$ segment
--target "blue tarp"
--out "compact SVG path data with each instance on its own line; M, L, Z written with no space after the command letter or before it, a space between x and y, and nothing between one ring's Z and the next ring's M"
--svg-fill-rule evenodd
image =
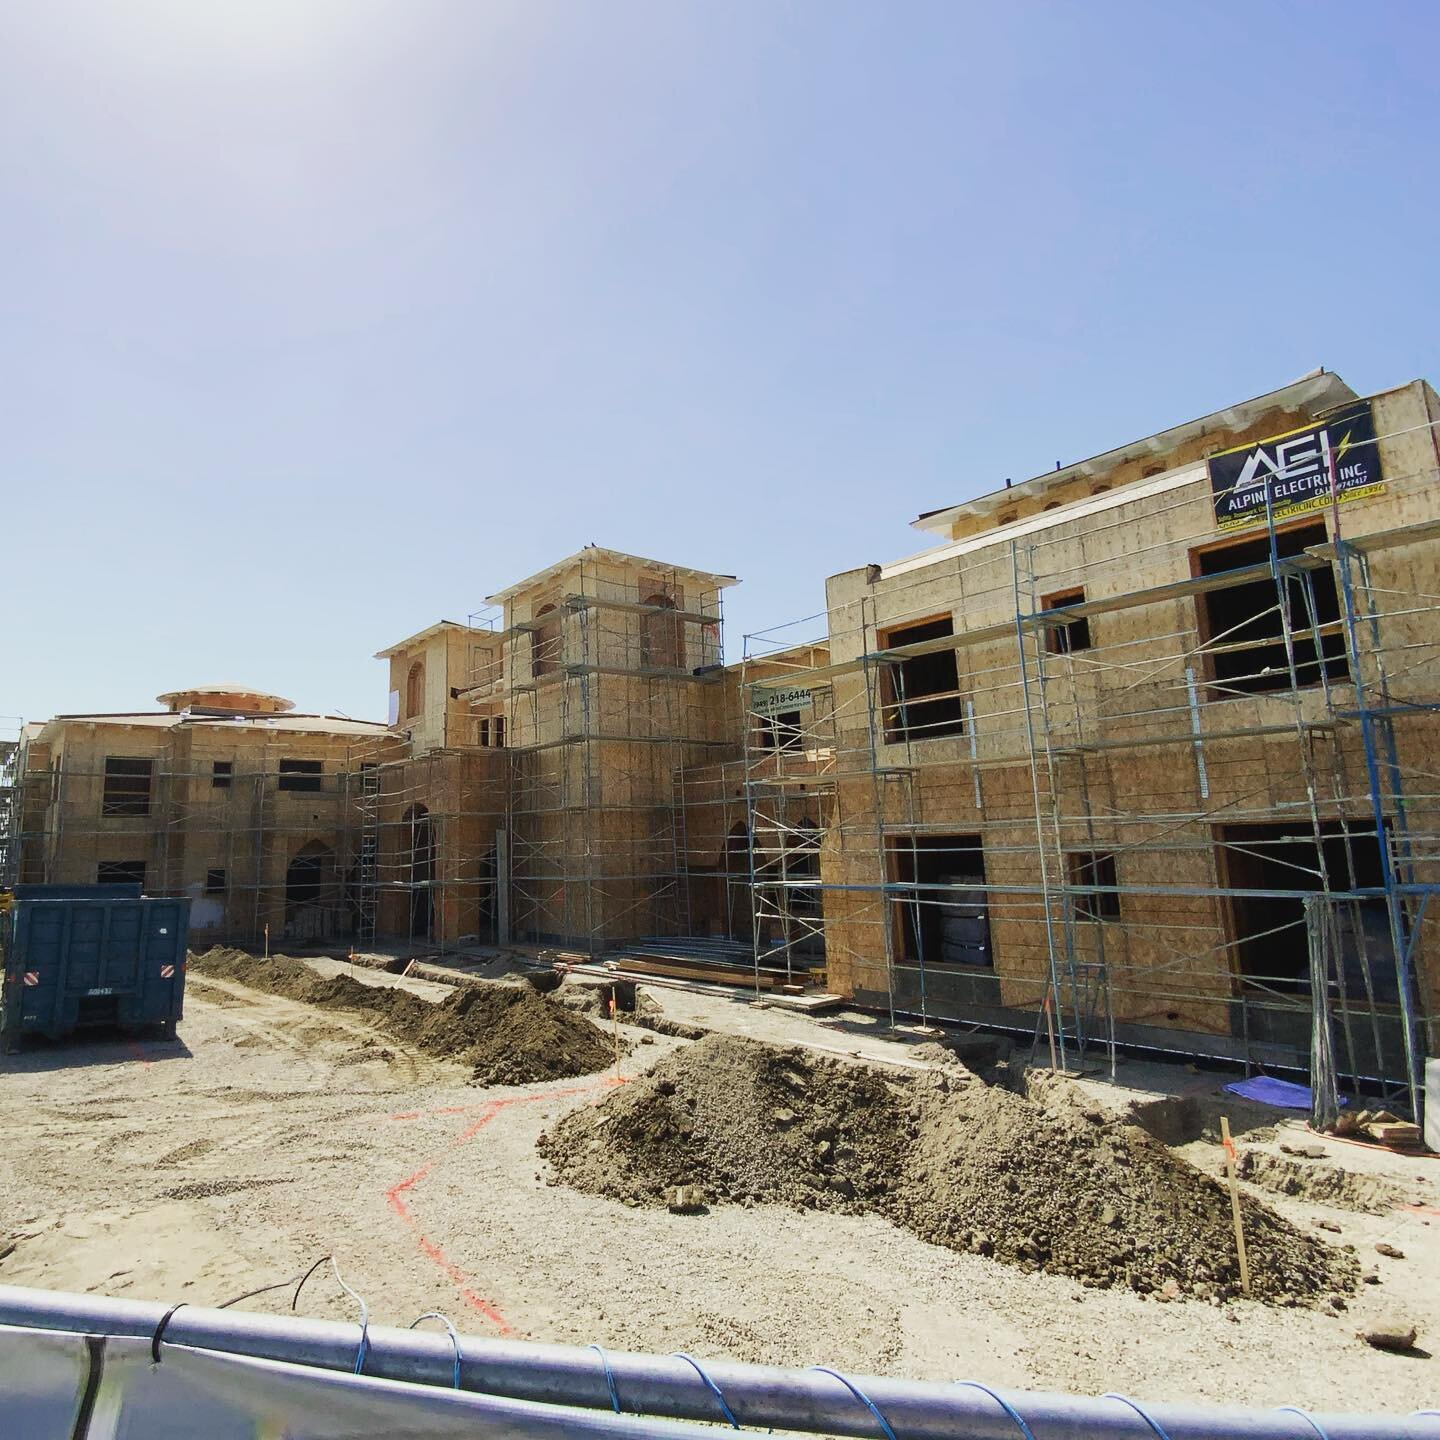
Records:
M1312 1105L1311 1087L1266 1076L1258 1076L1243 1081L1233 1082L1223 1087L1226 1091L1257 1102L1279 1108L1302 1110L1309 1110ZM1341 1096L1338 1103L1343 1107L1346 1102Z

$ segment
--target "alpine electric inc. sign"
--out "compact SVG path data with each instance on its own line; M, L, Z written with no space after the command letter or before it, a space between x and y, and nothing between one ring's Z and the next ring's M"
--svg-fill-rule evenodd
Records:
M1372 410L1369 402L1363 401L1346 407L1320 424L1216 454L1207 461L1217 523L1222 530L1263 522L1269 517L1277 521L1318 510L1332 503L1332 475L1335 500L1341 503L1383 493L1384 489Z

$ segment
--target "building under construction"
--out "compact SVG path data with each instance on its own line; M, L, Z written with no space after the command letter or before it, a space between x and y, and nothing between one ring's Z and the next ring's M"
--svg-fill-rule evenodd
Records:
M1278 1065L1303 1063L1315 1031L1345 1074L1381 1078L1415 1101L1422 1057L1435 1052L1436 939L1428 901L1436 882L1437 784L1429 766L1440 699L1440 613L1436 609L1440 403L1424 381L1363 400L1332 374L1318 373L1286 388L917 520L940 544L897 564L866 566L829 579L825 658L805 678L764 673L768 655L796 655L797 626L746 640L747 764L757 955L774 959L774 929L823 959L831 988L897 1014L1027 1029L1063 1057L1122 1042ZM793 817L799 811L821 817L819 877L785 875L786 848L809 843ZM777 705L789 716L782 742L772 734Z
M824 615L746 639L740 660L723 664L721 594L735 579L592 546L497 594L464 624L444 621L380 653L391 667L386 725L282 714L262 695L175 694L162 717L67 716L26 730L11 760L9 865L24 878L101 880L144 858L147 887L215 899L211 934L253 943L266 925L289 938L423 948L526 942L693 964L758 985L820 986L896 1016L1000 1026L1093 1061L1116 1043L1278 1065L1304 1063L1315 1039L1339 1070L1413 1093L1435 1040L1436 947L1428 912L1440 819L1426 756L1437 731L1438 401L1423 380L1367 399L1320 371L1284 388L914 521L938 543L911 558L831 576ZM150 756L147 810L138 810L139 762ZM224 736L230 783L212 794Z

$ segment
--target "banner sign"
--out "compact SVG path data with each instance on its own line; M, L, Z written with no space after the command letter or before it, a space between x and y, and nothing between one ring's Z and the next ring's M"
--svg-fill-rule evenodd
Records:
M1278 521L1322 509L1331 503L1332 465L1336 499L1341 503L1380 494L1384 489L1372 410L1368 400L1348 406L1322 423L1214 455L1207 461L1217 524L1222 531L1265 522L1268 515Z
M752 693L751 708L752 713L763 716L771 716L799 710L810 705L812 700L812 692L809 688L792 687L783 689L761 689Z

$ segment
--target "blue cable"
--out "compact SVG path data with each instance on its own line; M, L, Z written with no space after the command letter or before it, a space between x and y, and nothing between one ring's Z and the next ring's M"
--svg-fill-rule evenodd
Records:
M1298 1416L1323 1440L1332 1440L1322 1429L1318 1420L1297 1405L1276 1405L1276 1410L1287 1416Z
M1117 1393L1108 1392L1102 1398L1116 1401L1125 1404L1144 1420L1158 1440L1171 1440L1162 1426L1147 1413L1138 1403L1123 1395Z
M740 1430L741 1428L718 1386L694 1357L685 1352L673 1352L674 1357L687 1361L694 1369L716 1398L724 1416L733 1429Z
M844 1384L851 1394L865 1405L877 1422L887 1440L898 1440L893 1429L875 1405L854 1383L838 1372L826 1366L810 1366L809 1369L828 1375Z
M598 1344L592 1343L587 1348L593 1350L600 1356L604 1370L605 1377L614 1413L618 1415L622 1413L617 1391L615 1379L611 1365L604 1349Z
M964 1380L952 1382L958 1387L976 1388L994 1400L1015 1423L1025 1440L1035 1440L1033 1433L1027 1423L1010 1404L991 1388L979 1382Z
M454 1349L453 1388L457 1390L461 1389L461 1349L458 1335L453 1325L447 1317L440 1312L430 1311L418 1316L408 1328L414 1329L421 1322L428 1319L436 1319L443 1323L449 1335Z
M1327 1433L1312 1416L1302 1409L1290 1405L1277 1407L1278 1412L1295 1414L1304 1420L1321 1440L1329 1440Z

